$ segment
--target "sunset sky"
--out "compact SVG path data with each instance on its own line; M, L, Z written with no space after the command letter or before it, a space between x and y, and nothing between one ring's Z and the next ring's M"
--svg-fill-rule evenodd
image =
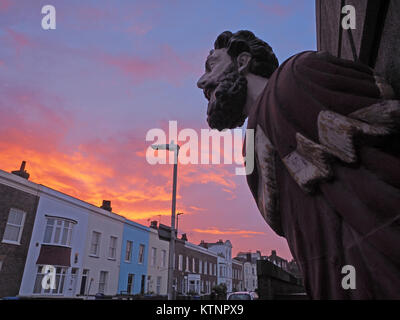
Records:
M217 35L226 30L248 29L271 45L280 62L301 51L316 49L315 14L314 0L273 1L261 0L222 0L182 1L174 0L120 1L0 0L0 169L7 171L18 169L21 161L26 159L30 180L47 186L99 206L103 199L111 200L114 212L146 225L153 219L165 224L170 224L172 176L172 165L149 165L145 156L149 143L145 140L146 134L152 128L168 129L168 121L177 121L178 129L192 128L199 132L208 128L205 117L207 104L203 94L196 86L196 82L203 72L205 59ZM179 231L187 233L190 242L231 240L234 254L240 251L258 250L267 255L275 248L280 256L291 258L290 252L284 239L274 234L259 213L243 176L235 176L236 165L185 165L179 164L177 210L184 212L179 221ZM41 7L48 4L56 7L57 30L42 30L41 25Z

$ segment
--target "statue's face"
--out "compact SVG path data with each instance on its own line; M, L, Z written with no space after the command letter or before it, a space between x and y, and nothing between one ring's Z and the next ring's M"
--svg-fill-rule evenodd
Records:
M246 117L244 113L244 107L246 102L247 88L247 81L245 77L239 74L236 62L232 60L225 48L211 51L206 61L205 72L197 82L197 86L203 90L205 96L209 102L207 112L207 122L211 128L220 130L234 128L243 125Z

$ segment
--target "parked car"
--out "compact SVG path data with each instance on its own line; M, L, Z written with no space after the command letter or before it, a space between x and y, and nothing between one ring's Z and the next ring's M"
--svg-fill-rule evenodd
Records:
M257 293L253 292L232 292L234 293L229 293L227 297L227 300L254 300L258 299L258 297Z

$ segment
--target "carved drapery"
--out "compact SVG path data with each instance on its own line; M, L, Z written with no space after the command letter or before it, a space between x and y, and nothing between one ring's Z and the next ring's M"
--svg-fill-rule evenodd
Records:
M388 100L377 104L361 109L346 116L330 111L325 110L320 112L318 116L318 130L319 144L308 139L299 133L296 134L297 146L296 150L282 159L289 172L301 188L306 192L311 192L316 184L324 180L332 177L332 171L330 167L329 159L336 158L346 163L355 163L357 160L357 154L354 139L356 135L377 136L384 136L395 132L399 126L400 122L400 102L396 100Z
M259 173L257 206L263 217L272 229L279 234L282 234L280 219L280 216L278 212L279 208L275 166L277 154L276 150L269 139L265 134L261 127L257 125L255 136L255 157L257 168Z
M351 164L357 162L357 150L354 142L356 136L368 136L383 137L397 132L400 127L400 100L383 100L382 102L363 108L345 116L341 114L327 110L320 111L317 119L318 141L313 141L302 134L298 132L296 136L297 145L295 150L281 159L283 163L292 177L304 192L311 193L320 182L334 178L331 162L335 159ZM255 145L256 163L259 173L257 205L263 217L275 232L282 234L279 210L279 198L277 186L275 165L279 154L260 126L258 124L255 135ZM376 84L380 91L382 99L393 99L393 90L382 77L375 76Z

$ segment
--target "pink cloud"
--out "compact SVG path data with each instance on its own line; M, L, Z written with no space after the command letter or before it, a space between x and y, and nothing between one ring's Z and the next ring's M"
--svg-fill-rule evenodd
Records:
M295 1L290 2L292 3L284 4L280 3L277 1L268 1L268 3L263 2L265 1L253 0L247 0L250 6L255 6L260 10L266 14L270 16L274 16L282 18L287 17L293 14L293 13L296 9L297 2Z
M6 35L3 39L5 40L5 43L7 43L14 48L16 52L16 56L19 57L22 51L28 47L33 46L34 44L26 35L20 32L18 32L10 28L6 28L5 31L6 31Z
M179 55L168 45L164 45L151 58L143 58L125 55L113 55L106 53L98 55L99 59L103 62L114 68L130 78L134 83L145 80L164 80L172 82L179 85L187 76L197 74L198 72L198 68L189 62L188 59L184 58Z
M8 9L14 4L10 1L12 0L0 0L0 12L4 12L9 10Z

